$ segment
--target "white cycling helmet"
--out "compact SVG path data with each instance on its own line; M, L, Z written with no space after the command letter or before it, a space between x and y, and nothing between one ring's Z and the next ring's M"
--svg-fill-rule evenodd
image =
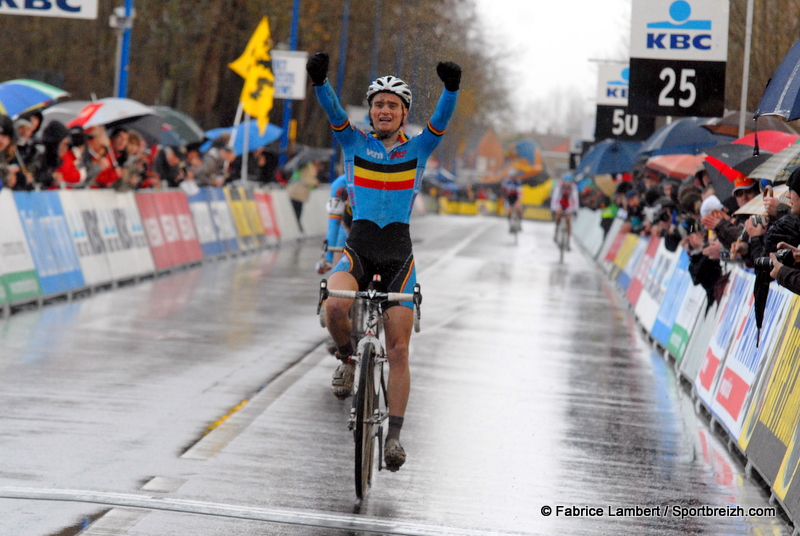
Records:
M397 95L404 103L407 109L410 109L412 102L412 94L408 85L402 79L389 75L381 77L372 82L368 89L366 96L368 103L371 104L372 100L377 93L387 92Z

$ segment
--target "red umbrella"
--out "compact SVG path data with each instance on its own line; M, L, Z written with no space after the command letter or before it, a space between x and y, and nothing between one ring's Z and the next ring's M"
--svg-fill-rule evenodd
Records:
M669 177L682 179L694 174L703 168L704 155L673 154L669 155L654 156L648 159L645 165L648 168L661 173Z
M791 134L784 132L768 130L751 133L732 142L734 144L741 144L745 145L756 146L756 139L758 148L774 153L776 153L794 144L800 139L800 135Z
M754 155L752 147L742 143L737 144L724 144L706 148L707 155L704 160L706 168L713 182L716 174L723 176L732 182L741 177L747 177L753 170L772 156L770 151L761 151L759 155Z

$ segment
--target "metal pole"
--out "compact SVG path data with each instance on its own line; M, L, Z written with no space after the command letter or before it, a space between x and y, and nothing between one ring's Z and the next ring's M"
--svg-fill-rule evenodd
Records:
M377 72L380 40L379 40L381 16L382 14L382 0L376 0L376 9L374 25L373 48L372 53L371 72L371 76L370 80L375 80L377 77Z
M292 110L292 101L289 99L284 99L283 116L283 133L281 139L279 159L279 165L282 166L286 164L287 160L287 154L289 143L289 131L291 122ZM299 11L300 7L300 0L294 0L292 16L291 32L290 37L290 50L296 50L298 38Z
M754 4L754 0L748 0L747 5L747 14L745 43L744 47L743 74L740 117L739 128L739 138L744 136L745 129L746 111L749 79L750 57Z
M341 100L345 72L348 34L349 18L350 0L344 0L342 20L342 26L340 44L339 61L337 75L337 86L336 91L337 97ZM335 179L336 169L336 163L338 159L337 144L335 136L332 141L332 145L333 153L331 157L329 175L329 181L331 182Z
M119 82L117 88L117 97L124 98L127 96L128 75L131 37L133 21L132 15L133 11L133 0L125 0L125 20L120 49L119 71L118 78Z

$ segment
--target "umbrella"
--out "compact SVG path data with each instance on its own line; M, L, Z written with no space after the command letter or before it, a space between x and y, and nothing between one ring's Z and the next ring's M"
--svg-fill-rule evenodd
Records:
M787 181L790 174L800 163L800 143L796 143L775 154L765 162L759 166L750 174L750 178L772 182L774 184L783 183Z
M52 121L58 121L66 125L78 116L79 112L91 101L81 100L74 100L72 101L64 101L53 104L43 109L42 112L43 118L40 130L42 130Z
M180 137L187 143L202 141L205 136L204 131L192 117L185 113L169 107L163 106L154 106L155 113L163 118L165 123L169 124Z
M647 160L646 167L670 177L682 179L694 174L703 168L703 163L705 156L701 154L696 155L680 154L665 155L653 156Z
M284 167L285 171L292 172L297 168L309 162L325 161L330 159L334 153L333 149L327 148L320 148L305 146L301 146L296 154L288 161Z
M749 134L758 131L770 130L786 132L792 134L798 134L795 130L784 121L774 116L764 116L755 120L753 112L745 112L745 134ZM700 126L715 134L719 134L738 137L739 135L739 127L741 115L741 111L733 111L726 113L722 118L713 118L709 119Z
M48 103L67 97L70 94L54 86L33 80L25 79L17 79L0 83L0 113L14 117L26 111L40 107Z
M763 194L759 194L736 210L733 214L765 215L767 212L764 203ZM773 197L779 198L780 202L791 206L792 202L789 196L789 188L785 185L778 185L773 188Z
M755 114L756 116L767 115L778 115L789 121L800 118L800 68L800 39L798 39L781 62L773 76L768 83Z
M794 144L800 139L800 135L776 131L759 131L747 135L732 142L734 144L740 144L752 146L756 146L756 141L759 148L764 149L773 153L776 153Z
M592 146L582 159L576 170L583 176L588 176L602 174L615 174L629 171L637 159L637 151L640 146L639 142L622 141L611 139L606 139Z
M120 98L105 98L87 104L79 113L77 117L70 122L67 127L79 126L85 128L101 125L108 125L114 123L118 123L123 120L145 115L155 115L155 110L152 108L132 99Z
M710 175L717 172L732 182L743 176L747 176L760 165L768 160L773 154L767 151L762 151L756 156L751 146L731 143L706 148L706 156L703 163Z
M177 146L186 145L186 141L169 126L165 122L163 118L157 115L150 114L114 122L107 125L107 128L112 129L118 127L123 127L129 130L135 131L142 135L148 146L159 145L164 145Z
M703 152L703 148L729 142L734 138L714 134L701 126L707 118L691 117L676 120L654 132L641 146L639 151L641 155L651 156L667 154L698 154Z
M750 145L734 144L724 144L706 148L707 155L704 160L703 164L720 199L724 199L732 194L733 183L737 178L749 175L753 170L771 157L772 153L763 151L757 156L753 156L753 149Z
M205 132L205 137L209 140L213 140L225 133L235 136L233 150L238 157L244 152L244 140L246 130L249 130L249 139L248 141L249 151L253 151L270 143L278 139L283 134L283 129L269 123L264 133L260 134L258 126L255 120L242 121L237 127L229 127L213 129ZM200 148L204 151L211 147L209 141Z

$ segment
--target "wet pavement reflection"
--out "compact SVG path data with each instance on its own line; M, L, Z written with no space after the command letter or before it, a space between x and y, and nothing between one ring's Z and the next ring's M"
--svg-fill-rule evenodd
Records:
M502 220L426 216L414 222L415 258L424 296L422 332L412 337L412 392L402 436L409 460L399 473L378 472L368 498L356 503L352 480L353 446L346 425L350 404L337 401L327 388L336 362L325 352L325 334L314 315L318 279L312 268L320 253L315 240L202 266L67 303L55 304L0 320L0 428L0 497L15 496L0 499L0 534L41 536L77 534L86 518L84 534L133 535L275 534L280 535L455 534L597 535L620 534L789 535L792 528L778 516L680 516L683 508L709 506L770 507L767 494L750 479L695 410L690 395L677 383L673 369L643 341L626 308L595 265L574 250L560 266L551 240L552 224L527 222L515 247Z

